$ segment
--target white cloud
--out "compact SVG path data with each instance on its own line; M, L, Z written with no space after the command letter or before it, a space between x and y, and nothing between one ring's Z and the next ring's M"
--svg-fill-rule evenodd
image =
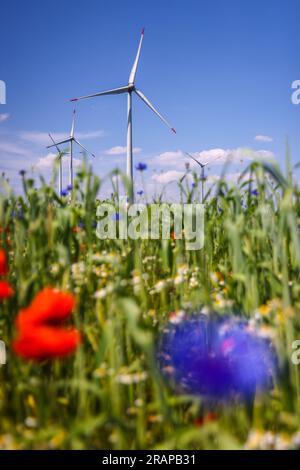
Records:
M23 131L25 132L20 132L19 137L23 140L32 143L40 145L45 145L43 146L51 145L51 141L47 132L35 132ZM85 140L99 138L104 136L104 131L98 130L99 131L81 132L75 133L75 137L79 140ZM65 133L51 133L52 136L56 142L61 141L66 139L70 136Z
M215 148L192 153L190 154L202 163L206 163L210 166L222 165L227 162L232 163L243 163L247 161L266 159L274 159L275 157L272 152L265 150L255 150L248 148L225 149L219 148ZM198 165L182 151L178 150L179 151L173 151L165 152L157 156L152 159L152 164L162 166L174 167L179 168L183 168L185 163L189 162L191 167L197 167Z
M239 180L244 181L250 179L251 175L247 172L243 174L242 172L236 172L232 173L228 173L223 176L223 180L228 183L232 183L237 184ZM207 176L207 183L214 183L220 180L221 179L221 175L214 174ZM243 175L242 177L240 176Z
M49 152L46 156L39 158L37 162L34 166L35 169L40 169L40 170L52 168L56 158L57 158L57 154ZM78 167L81 163L79 159L73 158L73 163L74 167ZM67 159L63 157L63 166L67 166Z
M43 169L52 167L56 158L57 158L57 154L53 153L50 153L44 157L39 158L39 159L35 166L36 169Z
M271 151L263 150L254 150L250 148L223 149L222 149L213 149L192 154L201 162L207 163L210 167L211 166L221 165L227 162L230 163L243 163L249 161L275 158L273 153Z
M104 152L105 155L116 156L122 155L126 154L127 148L124 146L116 146L109 149ZM133 148L133 153L136 154L140 153L142 150L141 148L135 147L137 148Z
M187 159L188 158L182 151L178 150L179 151L170 151L162 153L152 159L152 163L164 166L165 165L173 165L177 166L182 163L184 163Z
M9 119L10 115L11 114L5 113L1 114L0 115L0 123L4 122Z
M175 170L169 170L171 171L164 172L160 174L154 174L152 177L153 180L159 183L166 184L175 181L177 181L186 173Z
M273 138L265 135L256 135L254 139L257 141L262 142L273 142Z

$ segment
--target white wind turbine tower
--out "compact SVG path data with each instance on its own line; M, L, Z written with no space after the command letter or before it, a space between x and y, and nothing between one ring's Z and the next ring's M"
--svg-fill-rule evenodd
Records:
M144 28L141 33L141 36L136 56L129 78L128 85L122 87L109 90L82 97L72 99L71 101L75 101L106 95L122 94L127 93L127 176L130 184L129 201L132 202L134 198L133 193L133 156L132 133L132 93L134 92L156 115L175 133L177 132L160 113L155 108L142 92L135 87L135 79L139 61L144 35Z
M187 152L185 152L185 154L195 161L200 167L201 169L201 178L200 176L201 182L201 203L203 203L204 197L204 185L206 180L205 173L205 167L210 164L222 157L222 155L220 155L215 158L204 163L201 162L192 155Z
M70 143L70 155L69 174L69 184L73 189L73 146L75 142L79 147L81 147L82 148L84 152L91 155L95 158L95 155L87 150L75 137L74 135L75 129L75 121L76 111L74 108L73 115L72 124L70 133L70 137L62 141L58 142L54 142L54 144L49 146L47 146L47 149L54 147L58 148L58 146L68 143Z

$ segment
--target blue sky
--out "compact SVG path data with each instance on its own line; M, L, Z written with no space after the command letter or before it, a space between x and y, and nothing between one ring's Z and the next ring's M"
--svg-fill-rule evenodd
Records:
M48 131L61 135L69 132L72 108L69 98L99 91L126 84L135 55L142 26L146 30L136 84L177 130L177 136L170 132L138 99L134 99L134 145L137 149L134 162L145 161L149 166L148 180L166 182L173 176L158 177L152 171L181 173L184 169L183 149L209 158L218 149L225 152L246 147L273 153L280 164L284 161L285 139L289 138L293 160L299 161L300 139L298 129L300 125L300 107L291 103L291 83L300 78L299 55L300 34L299 21L300 5L298 0L172 0L131 1L67 0L29 0L22 2L15 0L1 0L1 20L0 39L1 47L0 80L5 81L7 88L7 105L0 105L0 169L6 171L14 186L18 186L17 170L33 166L46 173L52 157L46 149ZM97 155L93 168L101 176L116 166L125 169L125 158L115 147L126 146L126 96L103 97L78 103L77 132L83 144ZM243 163L237 160L232 172L239 171ZM214 165L210 173L217 173L220 169ZM271 138L255 140L255 136L266 136Z

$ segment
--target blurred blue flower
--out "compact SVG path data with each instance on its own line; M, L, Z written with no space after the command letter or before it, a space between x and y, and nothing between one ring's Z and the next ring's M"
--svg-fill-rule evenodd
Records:
M67 191L72 191L73 187L70 183L67 187Z
M252 189L251 194L252 196L256 196L256 198L259 194L257 189L253 190Z
M271 388L276 374L277 364L276 354L271 342L250 331L247 323L229 317L220 319L198 314L184 319L179 322L169 324L163 334L158 355L159 363L163 375L171 381L179 392L188 393L222 401L238 396L248 399L252 399L257 391L263 391Z
M68 191L69 190L65 189L61 191L61 195L62 197L66 197L68 195Z
M142 196L144 193L144 191L142 190L138 191L137 190L137 195Z
M23 178L25 176L26 172L27 171L23 169L19 171L19 173Z
M112 214L112 220L117 221L121 220L120 219L120 215L117 211L116 213Z
M137 167L135 167L137 171L143 172L144 171L147 169L147 164L143 163L139 162L141 163L137 163L139 164L135 166Z

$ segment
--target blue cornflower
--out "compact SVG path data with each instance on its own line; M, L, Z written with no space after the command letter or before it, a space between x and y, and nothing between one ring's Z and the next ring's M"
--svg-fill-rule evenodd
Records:
M270 341L251 332L246 322L242 322L228 317L224 319L210 318L204 315L198 314L184 319L177 323L170 324L162 335L161 344L158 356L160 368L165 376L170 378L178 391L221 401L225 401L237 396L250 400L254 397L256 390L262 391L271 388L276 373L277 363L275 351Z
M141 163L137 163L139 164L135 166L137 167L135 167L137 171L143 172L144 171L147 169L147 164L143 163L139 162Z
M117 212L112 215L112 220L119 221L120 219L120 214Z

